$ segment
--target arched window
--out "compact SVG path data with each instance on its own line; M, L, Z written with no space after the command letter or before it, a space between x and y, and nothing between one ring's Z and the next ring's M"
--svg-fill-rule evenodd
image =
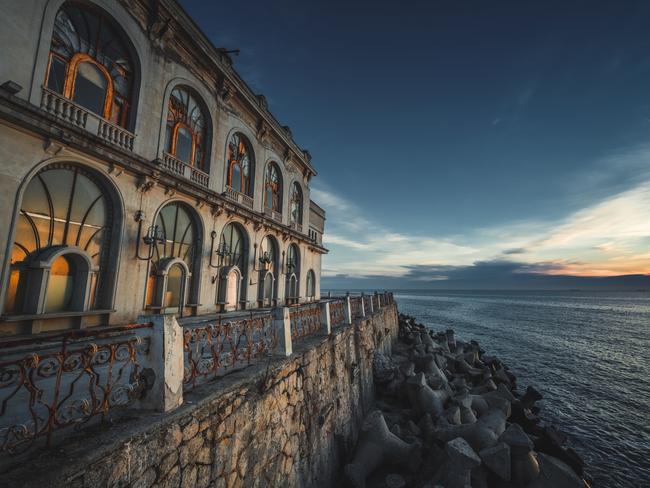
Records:
M233 310L237 308L237 304L233 297L237 297L239 301L246 301L246 291L244 286L242 286L246 279L248 250L247 241L241 226L231 222L225 226L222 232L218 252L222 260L222 266L219 284L217 302L224 306L225 310Z
M206 171L206 118L198 98L188 87L180 86L173 89L169 98L166 131L166 150L169 154L186 163Z
M291 244L287 250L286 259L286 274L287 280L285 292L285 298L289 304L298 302L299 298L299 288L300 266L300 256L298 247L294 244Z
M246 137L239 133L234 133L231 138L228 144L228 165L227 186L238 192L252 197L253 187L252 175L254 174L254 158L251 146Z
M316 294L315 287L315 274L313 270L309 270L307 274L306 281L306 292L307 296L310 300L314 298Z
M185 307L195 306L197 299L197 288L199 267L200 233L196 218L192 211L186 204L179 202L173 202L166 205L160 210L156 219L155 225L162 234L162 240L155 243L154 253L151 262L150 271L147 283L146 304L148 308L159 309L165 313L174 313L185 314Z
M276 298L276 285L278 277L278 248L277 243L274 238L270 236L266 236L262 241L259 248L260 274L260 280L259 299L263 307L272 305L272 301Z
M93 173L75 165L57 164L45 167L30 181L24 192L16 225L14 242L10 263L10 275L5 300L4 314L27 313L42 313L111 308L111 292L113 277L106 269L111 255L111 237L114 231L113 206L109 191Z
M302 191L300 185L295 181L292 186L290 198L290 220L293 225L302 225L302 212L303 200Z
M264 204L265 208L277 212L281 213L282 201L282 188L279 170L276 163L270 162L267 166L265 175Z
M57 12L51 44L46 79L47 88L71 100L92 112L122 127L127 127L133 87L133 63L126 44L114 21L98 9L90 8L74 3L67 3Z

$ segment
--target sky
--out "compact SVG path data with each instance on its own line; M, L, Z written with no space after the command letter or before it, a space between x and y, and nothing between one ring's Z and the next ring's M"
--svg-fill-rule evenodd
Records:
M349 1L255 0L229 3L182 0L183 6L217 47L242 50L233 65L255 92L264 93L276 118L290 127L297 143L311 152L318 176L312 180L311 198L327 210L325 245L331 251L324 258L322 288L553 288L595 286L649 287L650 261L650 1L549 0Z

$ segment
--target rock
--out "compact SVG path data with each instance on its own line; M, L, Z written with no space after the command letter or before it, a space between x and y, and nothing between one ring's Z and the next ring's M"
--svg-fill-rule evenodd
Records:
M511 456L510 447L502 442L494 446L484 449L479 452L479 456L487 468L504 481L509 482L511 477Z
M383 385L391 381L397 375L396 367L390 357L387 356L381 353L375 353L373 360L373 377L375 382L381 385Z
M455 396L452 400L459 408L460 410L461 424L468 424L475 423L477 419L474 413L471 408L473 400L467 389L463 389L459 395Z
M444 488L471 488L471 473L472 469L477 467L481 464L481 460L468 443L463 439L459 437L448 442L445 449L448 457L448 463L443 466L444 471L442 477Z
M454 352L456 349L456 342L453 329L447 329L445 332L446 337L448 346L450 352Z
M569 466L558 459L539 452L538 457L541 475L530 483L526 488L584 488L584 482Z
M344 475L351 486L361 488L365 487L366 478L378 467L383 464L394 464L414 469L419 463L418 445L408 444L390 432L380 411L376 410L368 414L362 425L360 437L354 456L353 462L345 466Z
M523 408L528 409L532 408L536 402L543 399L543 397L533 386L528 386L526 391L520 400L521 404Z

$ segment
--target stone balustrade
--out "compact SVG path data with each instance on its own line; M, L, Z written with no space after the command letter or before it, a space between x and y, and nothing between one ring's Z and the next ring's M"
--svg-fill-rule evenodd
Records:
M162 167L171 172L187 179L204 187L208 187L209 183L209 175L193 166L186 163L165 152L162 159L158 161Z
M42 87L41 109L56 117L79 127L95 133L102 139L110 143L128 151L133 151L135 135L129 131L112 123L46 87Z
M253 209L254 202L253 198L247 195L242 193L235 190L231 186L226 186L226 189L224 193L225 197L250 209Z

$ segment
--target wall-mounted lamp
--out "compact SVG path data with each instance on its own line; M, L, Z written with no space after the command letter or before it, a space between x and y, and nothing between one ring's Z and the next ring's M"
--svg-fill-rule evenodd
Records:
M160 243L161 244L165 242L165 233L156 225L150 226L147 230L146 235L142 236L142 232L143 222L145 218L143 211L137 211L135 218L136 222L138 222L138 231L136 241L137 242L136 257L141 260L146 260L148 261L152 259L155 251L156 245ZM149 248L145 256L141 256L140 251L140 239Z

